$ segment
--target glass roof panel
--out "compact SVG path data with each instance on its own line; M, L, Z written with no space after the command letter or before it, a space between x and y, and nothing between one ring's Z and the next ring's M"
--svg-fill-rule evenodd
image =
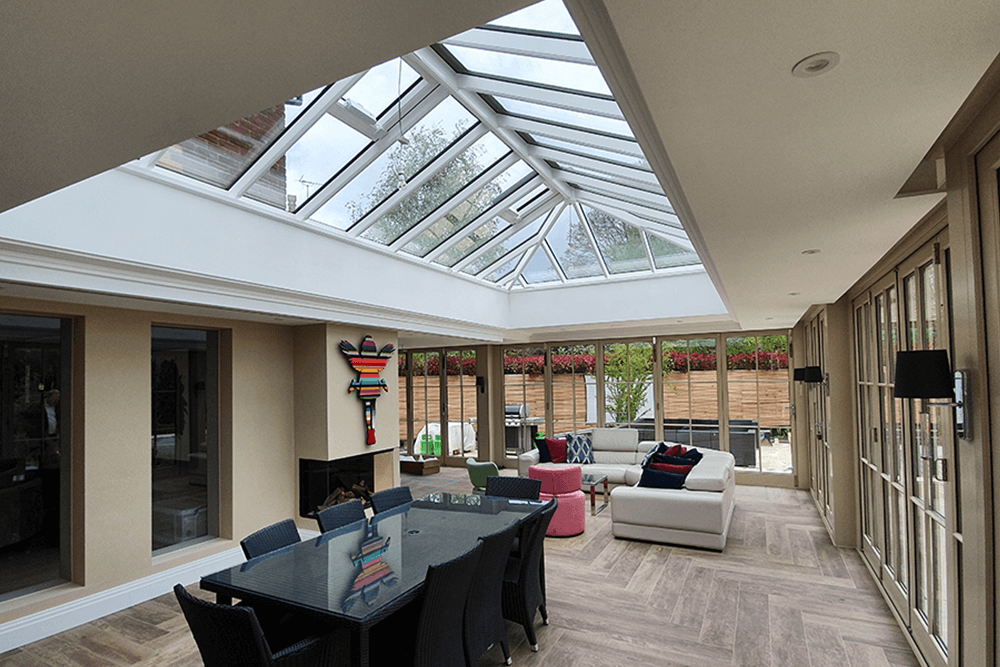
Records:
M592 157L627 166L639 168L652 171L646 159L633 155L629 155L549 137L538 135L530 135L533 142L541 146L561 150L566 150L570 152L588 157Z
M556 269L549 258L543 247L539 246L521 273L521 277L530 284L560 281L560 277Z
M522 178L534 173L523 161L519 161L464 200L448 213L435 222L420 235L402 248L402 252L423 257L442 242L463 228L489 208L499 199L508 194L511 186L520 183Z
M371 142L368 138L326 113L272 166L269 172L284 171L284 184L288 201L288 209L293 211L319 189L332 175L340 170L360 151ZM247 192L246 196L269 204L281 206L275 203L265 176L257 180Z
M493 134L487 134L445 166L426 182L407 196L397 205L361 234L364 238L388 245L419 222L476 177L508 151L508 147ZM387 197L396 191L396 180L392 181ZM409 150L414 143L411 138L411 146L404 147Z
M484 277L484 279L490 282L496 283L508 277L515 268L523 256L524 252L519 254L503 265Z
M446 48L465 69L472 73L520 81L531 84L573 90L610 96L611 92L598 68L594 65L572 63L522 55L502 53L464 46L448 45Z
M439 104L418 123L405 134L409 144L394 143L373 162L347 184L311 217L315 220L344 230L360 219L388 196L396 191L398 183L398 168L402 169L407 181L435 157L446 149L454 140L475 123L475 119L453 98L449 97Z
M567 206L560 217L546 237L554 254L567 278L577 278L597 276L604 274L600 263L586 230L574 206Z
M325 88L319 88L294 98L285 103L260 112L172 146L157 161L156 166L170 170L222 188L229 188L243 172ZM280 187L281 174L276 173L264 177L274 179L273 188ZM272 200L280 201L277 205L284 208L284 196L271 195Z
M697 253L669 242L654 234L647 234L656 267L660 269L681 266L697 265L701 263Z
M599 131L630 139L634 138L628 123L623 119L617 119L580 112L562 108L499 96L494 96L495 100L509 113L533 119L559 123L582 129Z
M521 244L539 232L544 222L544 218L536 222L528 225L501 242L496 246L491 248L481 256L464 268L462 272L472 275L476 274L488 267L496 261L514 250Z
M494 216L465 237L454 246L450 248L439 257L433 261L443 266L452 267L467 256L490 240L510 227L509 223L503 218L499 216Z
M546 0L519 10L490 22L489 25L518 28L530 30L541 30L579 36L579 32L574 22L562 2L558 0Z
M393 102L419 78L416 72L400 58L396 58L371 68L342 98L365 110L374 118L381 116Z
M584 206L583 210L610 273L615 274L650 270L650 265L641 230L601 211Z

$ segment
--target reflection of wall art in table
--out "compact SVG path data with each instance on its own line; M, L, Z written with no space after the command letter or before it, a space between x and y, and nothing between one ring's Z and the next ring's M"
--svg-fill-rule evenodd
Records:
M387 344L379 351L371 336L365 336L358 350L348 341L341 341L340 348L360 377L350 382L349 393L356 391L364 406L365 419L367 430L367 444L375 444L375 401L381 394L383 389L388 390L386 383L379 375L386 366L395 348L392 344Z

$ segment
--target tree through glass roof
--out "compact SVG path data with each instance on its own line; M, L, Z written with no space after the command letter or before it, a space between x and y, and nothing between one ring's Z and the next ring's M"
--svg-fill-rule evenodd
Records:
M500 19L307 93L285 103L165 149L147 162L155 173L174 172L219 189L224 196L282 211L292 219L312 222L426 262L440 270L464 274L508 289L656 273L701 263L571 17L560 0L546 0Z

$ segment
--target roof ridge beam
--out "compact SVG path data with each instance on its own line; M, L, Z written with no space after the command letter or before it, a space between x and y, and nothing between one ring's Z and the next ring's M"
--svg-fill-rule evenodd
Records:
M582 38L575 39L517 32L511 32L475 28L442 41L446 46L459 46L500 53L540 58L556 61L597 66L588 48Z
M508 130L525 132L564 141L570 143L604 150L630 157L646 160L642 150L637 141L602 134L592 131L577 129L533 119L504 115L500 122L501 127Z
M620 120L624 118L614 98L592 94L555 89L546 87L470 74L456 74L455 78L458 86L471 92L493 95L515 99Z
M582 190L589 188L626 198L640 204L645 204L658 211L672 214L673 210L667 197L662 194L651 193L646 190L623 183L618 183L579 173L571 172L560 169L554 169L553 173L566 182L576 185Z

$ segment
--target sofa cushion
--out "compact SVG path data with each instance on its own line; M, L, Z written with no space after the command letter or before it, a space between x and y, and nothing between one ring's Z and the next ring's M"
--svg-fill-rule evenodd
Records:
M539 457L538 461L544 463L552 462L551 454L547 442L548 439L544 438L537 438L534 442L539 453Z
M680 458L692 460L696 463L700 461L703 457L703 453L698 450L693 448L680 457Z
M554 463L567 463L567 441L564 439L546 439L546 443L548 447L551 457L551 461Z
M643 469L638 465L627 466L625 469L624 484L631 486L637 485L642 475Z
M658 489L630 486L621 486L612 490L610 507L614 524L619 523L719 534L725 530L733 502L732 498L734 488L731 484L723 493L713 492L693 491L689 489Z
M634 453L637 451L638 437L638 430L629 428L623 428L619 429L611 428L593 428L591 434L594 451L625 451Z
M599 464L630 465L636 464L638 455L635 451L628 452L622 451L609 451L593 450L594 463Z
M674 445L667 448L663 453L664 455L669 456L675 456L679 457L684 455L688 450L682 445Z
M646 488L669 489L678 489L684 487L685 476L680 474L660 471L650 468L646 468L642 473L638 486Z
M649 460L647 467L655 463L673 465L695 465L696 461L683 457L669 456L662 454L654 454Z
M607 464L595 463L581 466L583 474L607 475L609 485L618 485L635 482L629 482L626 478L626 471L630 466L619 464Z
M593 454L593 447L591 437L586 435L569 434L566 439L567 447L567 463L573 463L590 464L595 462Z
M695 466L692 465L674 465L663 463L650 462L649 468L663 472L685 475Z
M710 491L723 491L734 472L735 460L729 452L716 452L711 450L704 453L702 460L688 473L685 484L686 488L691 490Z

